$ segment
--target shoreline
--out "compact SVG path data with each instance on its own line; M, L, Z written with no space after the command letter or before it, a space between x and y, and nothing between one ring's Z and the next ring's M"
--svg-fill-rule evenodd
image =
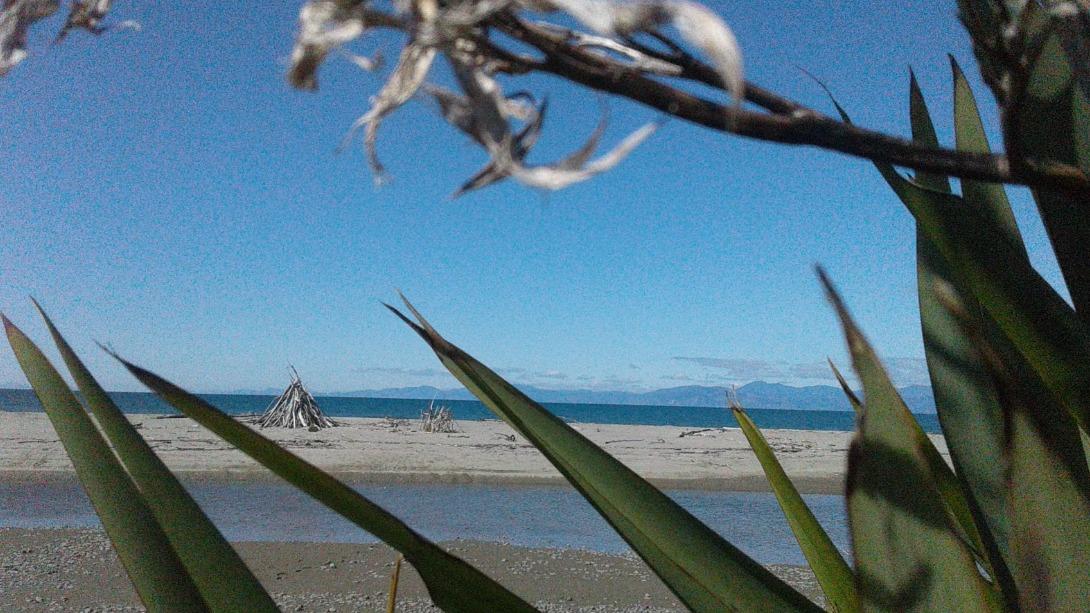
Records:
M561 476L535 475L528 476L480 473L349 472L340 471L326 471L337 479L350 485L388 485L495 486L515 488L524 487L569 487L570 483ZM745 475L727 478L669 479L645 477L650 483L663 490L679 491L692 490L716 492L772 493L763 474ZM280 477L258 466L252 470L232 471L217 471L171 470L184 483L242 484L253 483L284 483ZM0 468L0 484L55 483L73 482L77 479L73 470L24 470ZM820 477L794 477L793 482L801 494L838 495L843 494L843 480L840 476Z
M420 431L418 422L377 418L338 418L342 426L313 432L301 429L264 429L262 434L338 478L351 483L388 484L428 484L563 485L567 483L539 452L502 421L458 421L456 433L428 433ZM770 492L762 469L741 431L736 428L706 430L686 427L575 423L571 426L659 488ZM219 482L278 481L278 477L188 418L133 413L127 416L172 471L184 480ZM45 413L0 412L6 427L0 431L0 481L13 482L65 480L75 477L72 467ZM769 429L763 432L790 477L802 493L839 494L843 491L850 432ZM943 456L948 455L941 436L931 435Z

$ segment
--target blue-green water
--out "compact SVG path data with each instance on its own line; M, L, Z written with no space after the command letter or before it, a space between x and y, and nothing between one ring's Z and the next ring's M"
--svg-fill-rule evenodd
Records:
M706 407L650 406L544 403L549 410L568 421L586 423L658 425L672 425L698 428L705 427L738 426L728 410L722 408ZM854 414L849 411L789 410L746 408L749 414L760 428L838 431L851 431L854 427ZM318 396L317 400L323 412L333 417L386 417L415 420L428 404L428 400L416 400ZM250 414L263 412L273 400L272 396L210 394L202 396L213 405L230 414ZM150 393L118 392L111 394L122 411L130 413L174 413L172 409ZM0 409L11 411L41 411L40 405L30 390L0 389ZM494 415L477 401L445 401L441 404L451 407L456 420L474 420L495 419ZM916 417L926 432L940 433L936 414L917 414Z
M556 486L420 485L381 485L355 484L355 488L434 540L446 541L458 539L505 543L525 547L577 549L622 554L630 550L591 506L571 488ZM278 483L186 483L187 488L217 526L231 541L375 542L374 538L291 487ZM714 491L680 490L666 493L724 537L763 564L806 564L772 494ZM100 524L84 494L74 480L49 480L41 482L0 483L0 527L29 528L96 527ZM808 504L842 552L848 549L848 531L843 497L834 495L806 495Z

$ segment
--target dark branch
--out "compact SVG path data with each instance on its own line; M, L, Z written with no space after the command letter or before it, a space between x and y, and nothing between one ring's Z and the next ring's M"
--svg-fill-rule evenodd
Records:
M541 52L541 59L508 52L489 39L487 28L474 40L492 58L500 60L499 70L516 73L545 71L593 89L622 96L674 116L709 128L754 139L789 144L814 146L858 157L922 171L987 182L1013 184L1090 194L1090 179L1073 165L1022 159L1013 168L1007 156L923 147L908 140L842 122L748 82L744 100L768 112L721 104L689 93L654 79L613 58L572 44L563 30L530 23L503 12L490 19L489 26ZM631 40L626 41L635 49L652 57L673 63L683 70L677 78L701 83L723 90L720 76L712 69L662 35L654 37L670 49L666 52ZM398 18L369 11L367 21L373 27L407 28L405 23Z
M922 171L989 182L1019 184L1090 193L1090 180L1077 168L1067 165L1024 160L1014 172L1006 156L922 147L910 141L841 122L747 83L746 100L774 112L766 113L731 107L690 94L643 75L610 58L570 45L563 34L509 17L498 17L493 24L506 34L541 51L545 59L534 67L592 88L622 96L680 118L714 129L756 139L789 144L811 145L855 156ZM641 45L640 50L670 61L681 62L684 76L722 89L718 77L709 67L684 54L664 54Z

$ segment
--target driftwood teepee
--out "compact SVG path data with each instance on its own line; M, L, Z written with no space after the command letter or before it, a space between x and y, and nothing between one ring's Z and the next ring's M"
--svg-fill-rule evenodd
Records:
M276 399L255 423L262 428L266 427L307 428L312 430L337 426L336 422L324 415L321 411L312 395L305 389L297 372L292 366L292 381L282 395Z

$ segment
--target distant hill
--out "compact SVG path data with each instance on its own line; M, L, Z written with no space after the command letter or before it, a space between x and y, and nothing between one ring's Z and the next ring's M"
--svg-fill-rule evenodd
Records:
M643 392L544 389L521 384L518 388L538 402L555 403L719 407L724 405L727 388L719 386L682 386ZM738 387L738 399L746 408L801 410L852 410L839 387L820 385L800 387L757 381ZM442 389L430 386L418 386L321 394L334 396L411 399L472 400L473 396L465 389ZM909 408L916 413L935 413L935 407L929 386L906 386L900 390Z
M548 403L648 405L665 406L724 407L727 388L720 386L681 386L642 392L544 389L527 385L518 385L519 389L538 402ZM821 410L847 411L851 409L839 387L821 385L800 387L757 381L738 387L738 397L744 407L754 409ZM431 386L416 386L340 392L328 392L314 391L316 396L435 400L475 400L465 389L444 389ZM911 411L918 413L936 413L931 386L913 385L898 389ZM278 395L283 391L276 388L236 390L230 394L255 395Z

